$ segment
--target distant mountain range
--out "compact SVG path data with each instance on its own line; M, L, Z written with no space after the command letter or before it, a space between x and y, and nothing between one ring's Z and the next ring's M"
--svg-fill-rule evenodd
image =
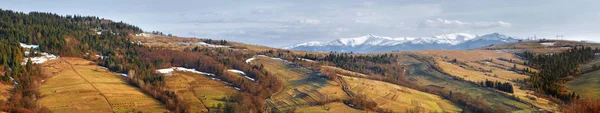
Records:
M517 42L521 39L511 37L498 33L494 33L483 35L475 35L464 33L455 33L451 34L446 34L429 37L400 37L396 38L372 35L368 35L354 38L342 38L334 40L335 41L325 42L314 41L293 45L295 46L284 47L284 49L309 51L318 52L352 52L361 53L384 52L399 51L422 50L464 50L478 48L496 44L500 44Z

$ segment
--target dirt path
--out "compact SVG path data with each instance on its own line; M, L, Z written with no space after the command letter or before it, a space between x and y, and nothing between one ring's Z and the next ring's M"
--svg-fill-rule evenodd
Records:
M86 83L90 84L94 89L100 93L100 94L105 100L108 104L112 112L113 108L112 105L106 96L95 86L87 79L80 74L74 67L70 62L66 61L63 59L61 59L61 61L66 62L72 69L77 75L86 81Z

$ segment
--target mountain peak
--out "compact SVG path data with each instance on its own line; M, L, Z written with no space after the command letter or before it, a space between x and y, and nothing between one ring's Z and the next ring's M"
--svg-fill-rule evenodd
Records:
M371 34L358 37L348 38L341 38L328 42L322 42L314 41L293 45L295 46L285 47L285 49L289 49L313 51L326 52L330 51L347 52L351 51L356 52L361 52L365 53L372 52L381 52L399 50L413 50L436 49L470 49L481 46L485 44L495 44L511 42L515 42L518 40L499 33L494 33L483 35L474 35L466 33L452 33L450 34L445 34L428 37L403 37L395 38L375 35ZM480 43L482 44L472 44L467 42Z

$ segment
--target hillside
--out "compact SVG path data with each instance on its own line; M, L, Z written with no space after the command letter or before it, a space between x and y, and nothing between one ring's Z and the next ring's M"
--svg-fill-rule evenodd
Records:
M205 112L218 113L303 112L500 112L569 112L579 108L589 112L598 108L591 99L596 98L598 57L598 44L566 41L531 41L519 42L509 37L497 33L479 36L471 36L463 34L441 35L434 38L443 40L411 39L426 41L441 41L447 44L471 49L483 45L495 45L472 50L426 50L406 52L385 52L366 54L335 52L330 53L280 49L228 41L166 35L160 32L146 32L132 25L89 16L76 16L34 12L24 13L2 10L0 18L0 47L5 48L0 50L0 69L3 73L0 95L0 110L6 112L149 112ZM366 36L361 38L339 40L337 44L357 47L363 45L378 45L397 38Z
M44 70L45 74L53 76L45 80L39 89L42 98L40 98L39 103L43 106L47 107L51 112L139 112L153 112L155 113L168 111L160 102L145 94L135 87L128 85L121 75L113 73L101 67L96 65L91 61L86 60L79 58L61 58L44 64L44 67L51 67Z

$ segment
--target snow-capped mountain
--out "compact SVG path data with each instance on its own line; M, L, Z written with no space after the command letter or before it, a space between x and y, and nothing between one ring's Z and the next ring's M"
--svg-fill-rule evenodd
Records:
M473 35L465 33L454 33L452 34L446 34L428 37L400 37L396 38L372 35L368 35L354 38L342 38L327 42L314 41L293 45L295 46L285 47L284 49L300 50L320 52L328 52L332 51L341 52L355 52L360 53L381 52L398 51L421 50L443 50L447 49L456 50L460 50L477 48L487 46L494 44L500 44L504 43L517 42L518 39L510 37L497 33L482 35Z

